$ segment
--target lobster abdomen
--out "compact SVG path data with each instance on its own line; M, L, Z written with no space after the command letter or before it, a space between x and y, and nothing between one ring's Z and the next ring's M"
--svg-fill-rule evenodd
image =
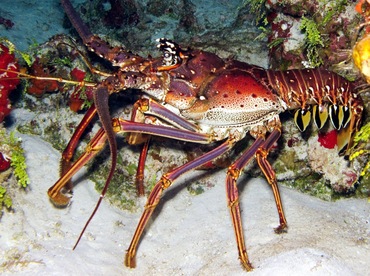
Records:
M352 94L352 90L351 83L346 80L342 77L334 73L324 69L293 69L295 70L277 71L268 70L267 73L269 82L282 99L287 105L288 109L297 109L297 115L295 115L299 129L304 131L310 121L311 113L316 125L320 128L324 125L328 117L330 117L333 125L337 130L346 126L350 118L350 106ZM301 125L300 121L304 122Z
M350 144L351 137L354 132L359 126L363 108L363 104L362 100L354 91L352 83L336 73L320 68L314 69L296 69L284 71L279 71L267 70L268 83L286 104L288 109L296 109L294 116L295 122L298 128L303 131L307 128L312 118L319 129L323 127L329 117L334 128L346 133L345 137L338 145L339 149L343 148L346 144Z

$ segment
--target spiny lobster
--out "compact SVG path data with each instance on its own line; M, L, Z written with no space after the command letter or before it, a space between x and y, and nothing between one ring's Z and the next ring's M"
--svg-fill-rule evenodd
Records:
M145 157L148 147L148 136L155 135L194 143L207 144L224 141L211 151L163 175L151 191L133 238L126 254L125 265L129 267L136 267L135 257L138 244L147 223L159 202L163 192L181 175L203 165L227 152L249 132L255 140L227 170L226 183L226 192L236 238L239 257L244 268L249 271L253 268L247 255L241 220L238 191L236 183L244 167L254 157L272 188L279 217L279 226L275 229L276 233L286 232L287 223L283 210L275 173L267 158L272 147L281 135L281 123L278 115L287 110L295 110L294 121L301 131L305 130L312 119L320 130L329 117L333 127L339 130L338 147L345 150L351 145L352 136L359 126L363 107L362 99L354 92L352 84L339 75L324 69L313 69L278 71L266 70L260 67L233 60L225 60L210 52L181 48L178 44L166 39L159 39L159 49L163 55L158 58L144 58L121 47L112 47L106 42L91 33L72 6L69 0L61 0L65 11L87 48L112 63L117 71L111 74L103 74L106 78L96 85L94 92L94 103L76 130L63 155L62 162L62 177L47 191L51 201L58 206L66 206L71 198L66 194L72 190L71 177L101 150L108 141L110 147L111 157L111 167L102 193L75 246L77 245L90 221L97 210L106 192L116 167L117 149L115 134L126 133L130 144L145 143L139 162L137 180L142 183ZM108 95L132 88L143 90L145 95L135 103L131 121L118 118L111 119L108 104ZM91 140L85 152L73 164L71 160L80 136L97 112L102 127Z

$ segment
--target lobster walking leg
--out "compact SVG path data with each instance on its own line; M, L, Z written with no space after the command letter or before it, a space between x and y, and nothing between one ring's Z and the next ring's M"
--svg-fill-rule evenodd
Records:
M226 192L232 220L234 228L240 260L244 268L248 271L254 269L249 261L245 244L243 231L241 221L241 216L240 212L239 199L238 191L236 183L240 175L241 171L256 153L259 147L263 144L264 140L262 137L258 137L253 144L247 151L243 153L241 157L229 167L227 174L226 181Z
M52 201L55 206L62 207L67 205L70 201L70 197L66 196L63 189L69 188L68 186L73 175L78 171L92 158L104 147L107 139L107 137L103 128L101 128L95 135L88 145L84 154L81 155L78 159L61 177L53 186L49 188L48 193L49 197Z
M112 119L112 130L116 133L128 132L141 133L166 137L174 139L207 144L211 142L212 138L205 134L202 134L185 130L180 130L168 127L151 125L133 122L120 119ZM68 204L70 200L63 192L63 188L66 186L73 175L101 150L109 138L105 128L101 128L90 142L86 150L64 175L47 191L50 198L56 206L64 206ZM74 248L76 247L84 232L99 206L109 186L110 178L108 178L94 210L84 227L78 239Z
M144 123L149 116L154 115L153 121L158 121L158 118L161 118L165 120L175 127L181 129L192 131L196 131L198 130L197 126L181 117L173 113L166 108L154 101L150 99L142 98L135 103L132 111L131 121L136 122ZM137 190L139 196L144 196L144 186L143 182L144 176L144 169L147 152L148 152L150 136L140 133L129 133L126 138L129 144L134 144L143 143L143 145L139 159L135 182ZM154 124L156 122L151 122Z
M135 179L135 185L137 189L137 192L138 196L143 196L145 195L144 182L144 175L145 163L147 155L149 148L150 140L150 136L147 141L145 141L142 147L139 159L138 166Z
M246 166L253 156L256 155L258 163L272 187L276 203L280 221L279 227L275 229L275 232L280 233L287 227L285 216L283 212L280 196L276 181L275 175L269 163L267 162L266 157L268 152L280 136L280 129L275 129L268 137L265 141L260 135L250 148L245 152L242 155L238 160L229 167L226 180L226 189L228 201L236 238L239 255L239 257L244 268L248 271L254 269L249 260L246 249L241 221L241 217L239 203L239 197L236 182L240 175L242 168Z
M234 139L230 138L216 148L209 152L181 166L162 176L160 180L154 187L151 192L149 196L146 204L145 209L140 219L134 235L130 245L127 251L125 261L125 265L128 267L134 268L136 265L135 257L138 244L146 225L150 218L154 210L158 204L162 195L163 191L172 185L173 181L183 174L191 170L203 165L212 160L220 156L224 153L231 149L235 143Z
M71 166L71 160L73 156L78 143L83 133L86 129L87 127L95 116L97 112L95 105L94 104L89 108L84 117L77 127L72 136L68 144L62 153L61 166L60 177L64 176ZM73 186L73 184L69 180L67 186L66 184L66 188L70 191L72 190Z
M276 233L280 234L281 233L286 232L287 226L287 222L283 210L279 189L277 184L276 175L271 165L267 160L267 156L269 152L274 144L279 138L281 134L280 128L276 128L269 136L266 140L262 147L259 148L256 153L256 159L259 166L272 188L279 217L279 226L274 229Z

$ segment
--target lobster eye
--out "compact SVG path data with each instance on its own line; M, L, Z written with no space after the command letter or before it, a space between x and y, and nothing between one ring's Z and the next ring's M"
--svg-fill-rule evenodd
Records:
M165 66L169 66L176 65L177 63L176 57L172 56L174 55L167 51L163 53L163 63Z
M165 52L163 55L164 59L167 60L171 60L172 58L170 53L169 52Z

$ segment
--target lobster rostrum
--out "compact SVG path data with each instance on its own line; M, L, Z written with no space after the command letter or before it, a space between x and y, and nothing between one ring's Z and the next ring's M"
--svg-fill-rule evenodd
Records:
M131 243L126 253L125 266L136 267L135 257L138 244L147 223L160 200L162 194L180 175L203 165L227 152L248 133L256 140L228 169L226 179L226 193L235 233L240 261L246 270L252 270L245 245L240 212L238 191L236 183L243 168L254 157L272 188L279 217L279 224L274 232L281 233L286 231L287 223L283 210L275 173L267 158L270 150L281 135L281 125L279 114L287 110L295 110L294 119L297 126L302 132L306 129L312 118L318 128L322 128L329 117L334 128L339 129L338 148L346 150L350 145L353 134L359 127L363 106L361 98L354 93L352 84L339 75L324 69L313 69L278 71L266 70L260 67L233 60L225 60L210 52L181 48L178 44L166 39L159 39L159 50L163 53L160 58L144 58L119 47L111 47L104 41L90 32L68 0L61 0L62 4L68 16L88 49L111 62L118 70L112 74L105 74L106 78L96 86L94 93L94 104L87 112L63 154L62 163L62 176L47 192L54 205L66 206L71 198L65 193L72 190L70 179L77 171L100 151L108 141L110 148L112 165L100 198L92 214L88 220L75 246L79 241L105 194L115 169L117 150L115 134L126 133L128 142L132 144L145 143L140 157L137 176L138 182L142 181L145 157L148 146L148 137L152 135L196 143L209 144L218 141L224 141L211 151L163 175L150 193L143 213ZM135 103L131 120L110 117L108 103L109 95L130 88L141 89L145 95ZM80 136L97 112L103 127L92 138L85 152L72 164L71 159Z

